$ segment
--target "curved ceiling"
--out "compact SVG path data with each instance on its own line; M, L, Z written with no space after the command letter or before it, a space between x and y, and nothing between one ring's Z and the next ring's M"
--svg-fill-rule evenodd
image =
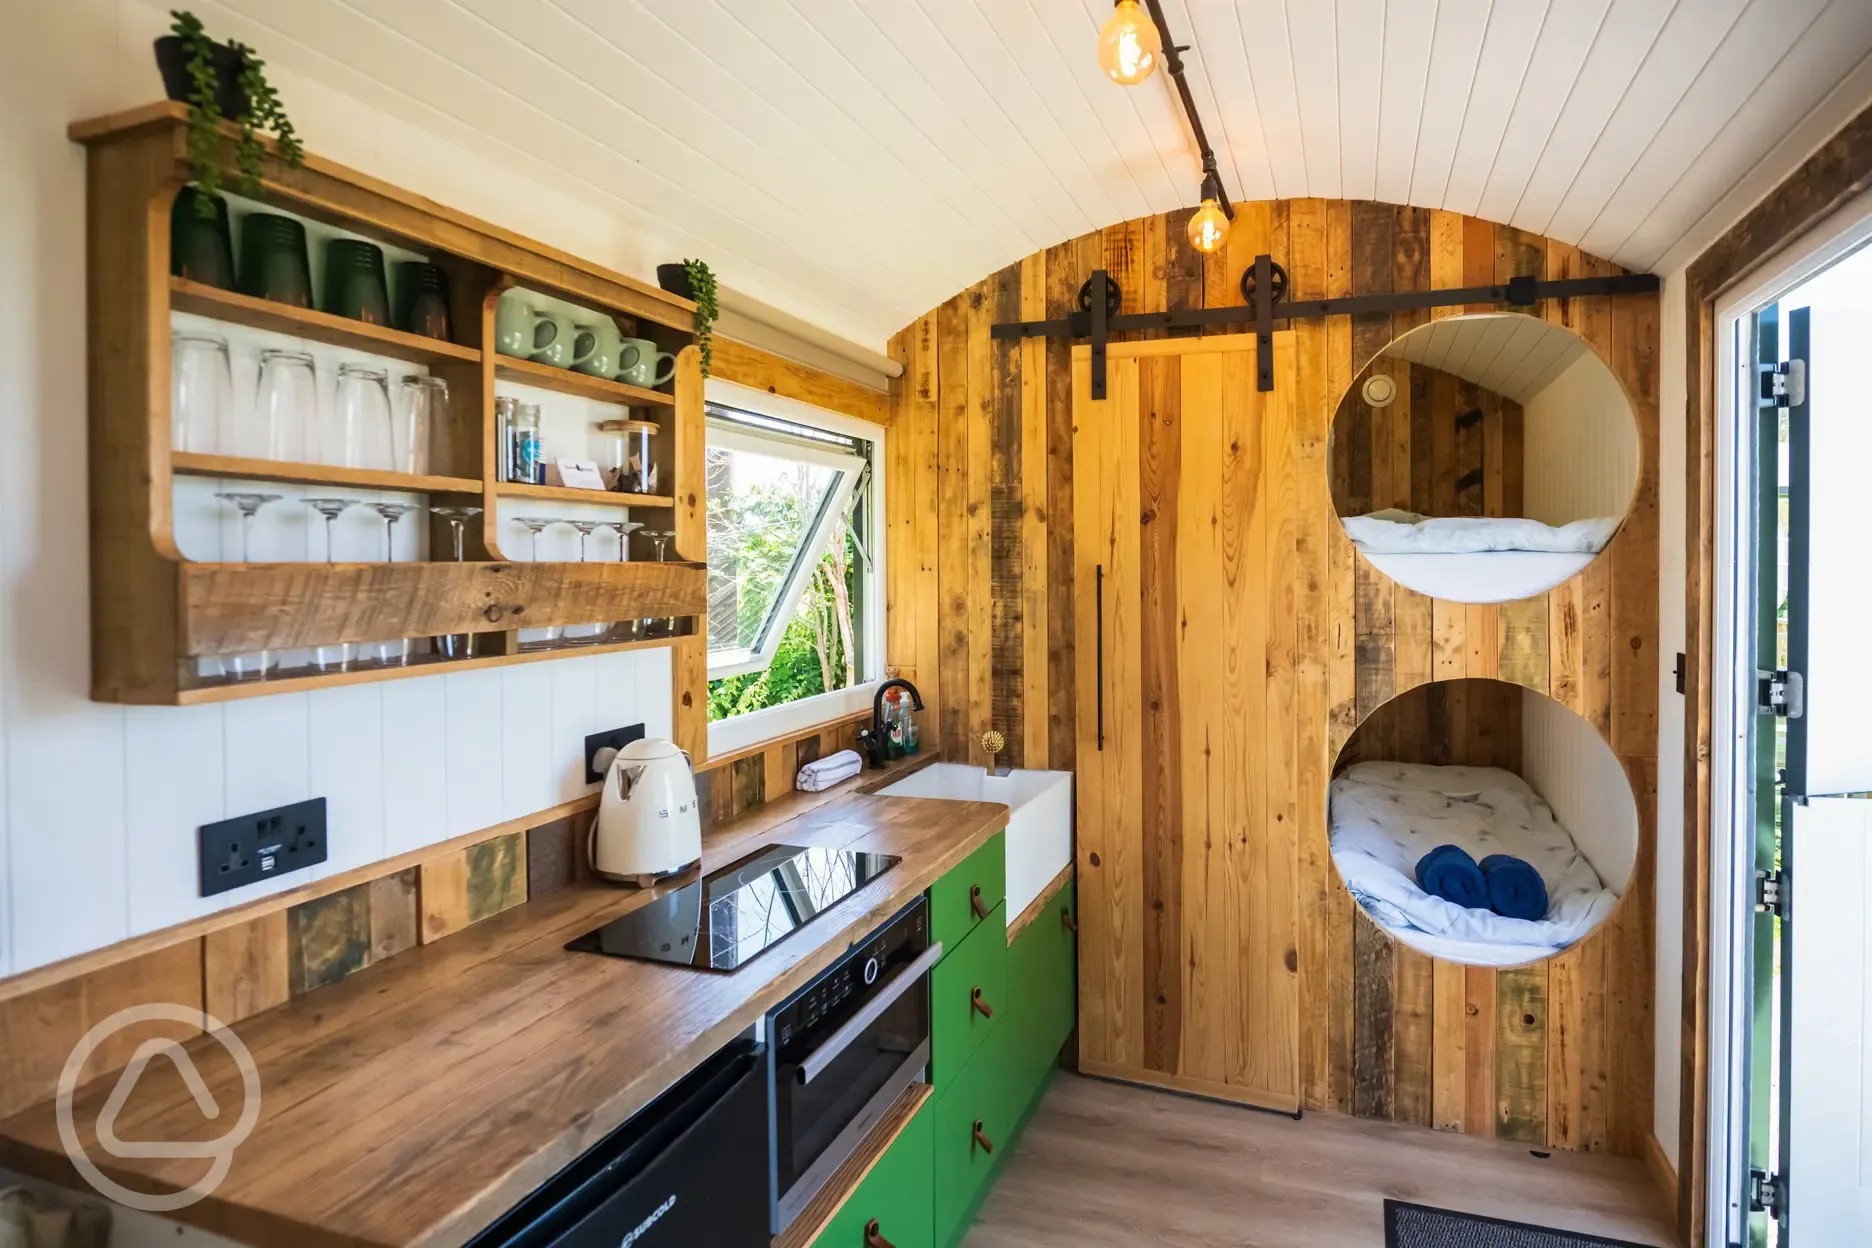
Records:
M1571 330L1528 315L1493 313L1447 317L1413 329L1389 345L1381 354L1447 372L1524 404L1528 402L1577 359L1591 352L1585 341Z
M1108 83L1096 66L1092 39L1110 0L207 0L206 16L281 64L448 136L713 264L725 285L869 346L984 274L1041 248L1107 224L1192 204L1199 172L1165 77L1130 91ZM1677 259L1705 221L1731 218L1787 171L1761 166L1777 145L1810 149L1872 92L1872 4L1851 0L1163 0L1234 198L1363 197L1467 212L1547 234L1642 271Z

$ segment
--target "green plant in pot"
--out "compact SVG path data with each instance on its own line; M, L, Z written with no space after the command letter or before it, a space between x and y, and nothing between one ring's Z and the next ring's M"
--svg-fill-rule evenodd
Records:
M706 262L698 259L686 259L679 264L660 264L657 269L659 284L662 289L695 302L694 333L701 359L701 370L705 378L710 375L712 360L712 328L718 316L717 288L715 276Z
M209 37L199 19L189 11L172 11L171 34L156 41L156 54L169 96L189 104L188 144L196 210L205 219L216 215L216 195L221 186L220 127L223 120L234 120L240 127L236 145L237 185L246 193L259 193L264 151L261 132L272 133L278 158L291 168L300 166L304 156L295 129L265 71L265 64L250 47L235 41L222 45Z

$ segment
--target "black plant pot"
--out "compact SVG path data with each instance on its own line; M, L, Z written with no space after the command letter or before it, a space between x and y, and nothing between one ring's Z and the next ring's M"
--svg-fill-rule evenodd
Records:
M239 82L245 58L228 45L216 43L212 58L218 81L217 101L223 117L232 121L242 120L249 113L249 101ZM155 57L169 99L186 103L191 99L192 85L188 70L189 57L182 37L167 34L154 40Z
M686 265L682 263L666 263L657 266L657 279L660 287L665 291L687 300L694 300L694 295Z

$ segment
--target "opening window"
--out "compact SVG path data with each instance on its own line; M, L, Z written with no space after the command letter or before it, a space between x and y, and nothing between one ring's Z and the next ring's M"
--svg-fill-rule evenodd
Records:
M855 686L871 677L872 545L873 442L840 430L712 402L707 405L706 458L708 561L709 720L721 721Z

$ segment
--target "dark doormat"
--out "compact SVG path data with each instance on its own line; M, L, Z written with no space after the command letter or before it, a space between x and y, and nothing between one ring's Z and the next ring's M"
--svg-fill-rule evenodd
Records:
M1385 1204L1386 1248L1647 1248L1634 1243L1386 1199Z

